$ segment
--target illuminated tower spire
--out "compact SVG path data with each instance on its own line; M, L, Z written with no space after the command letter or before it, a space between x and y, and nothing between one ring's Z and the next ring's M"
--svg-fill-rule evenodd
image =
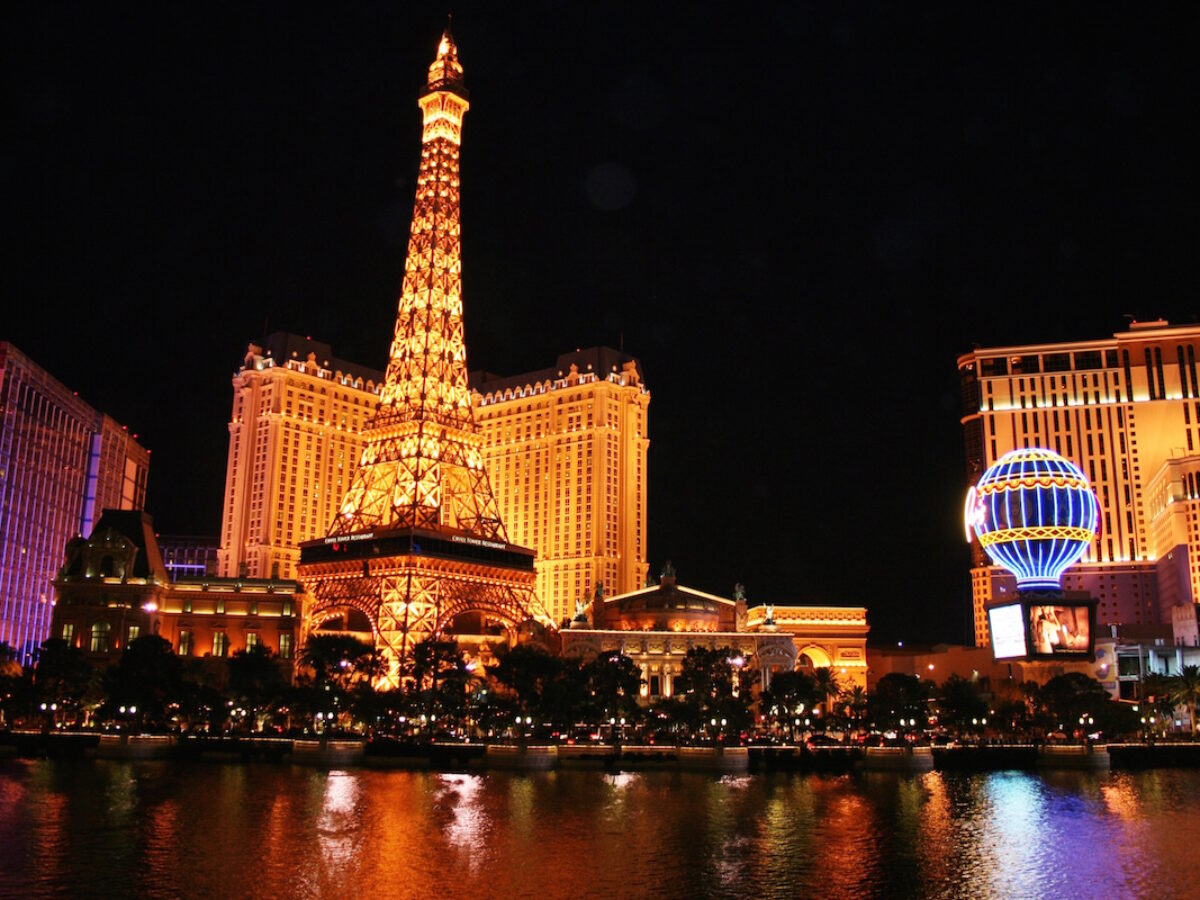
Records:
M462 122L469 105L455 43L448 28L442 36L419 103L423 116L422 152L402 290L388 367L377 413L364 434L365 444L359 468L329 532L333 536L377 529L449 526L488 539L506 539L483 465L483 439L478 435L471 409L462 313L459 162Z
M484 442L474 420L469 393L462 311L459 200L459 161L462 121L469 106L455 43L448 29L443 34L419 102L424 122L421 159L402 290L386 375L377 411L363 432L363 451L354 477L324 540L301 543L300 575L311 595L305 625L308 635L332 620L345 624L358 612L365 616L388 666L382 682L395 687L408 677L412 648L421 642L448 633L492 634L503 627L510 641L554 627L534 594L534 552L508 543L483 463Z

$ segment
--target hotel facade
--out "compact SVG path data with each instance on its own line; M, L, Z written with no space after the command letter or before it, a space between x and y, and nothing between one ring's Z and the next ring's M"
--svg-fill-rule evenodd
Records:
M553 367L507 378L479 371L471 375L472 403L484 446L485 467L511 541L536 551L536 594L555 622L571 617L577 600L591 597L598 583L609 596L641 588L646 576L647 467L649 394L637 359L609 348L591 348L560 355ZM325 537L361 457L363 429L378 403L383 372L334 358L328 344L278 332L260 343L251 343L233 380L233 400L218 562L220 576L284 580L296 577L300 542Z
M96 410L11 344L0 341L0 640L12 646L24 662L48 636L55 599L53 580L63 561L63 549L72 538L90 533L102 509L139 509L144 506L150 455L122 425Z
M510 540L536 551L536 592L551 619L561 623L574 614L576 601L591 599L598 585L606 595L627 593L644 586L647 571L646 550L648 419L649 395L637 360L610 348L593 348L560 355L554 368L508 378L475 372L471 379L476 421L485 440L484 460Z
M140 510L128 511L105 509L87 537L76 537L66 545L66 559L54 582L59 599L53 610L52 636L79 650L99 670L116 663L128 644L140 637L155 635L169 642L179 657L222 659L261 645L280 658L289 672L299 649L304 594L300 583L286 579L220 578L198 573L169 573L149 515Z
M383 376L381 372L334 358L328 344L286 333L275 333L260 343L250 343L233 380L233 399L217 571L222 577L295 578L300 542L325 536L357 466L362 450L361 430L376 408Z
M959 357L968 484L972 484L1003 454L1018 447L1049 447L1074 462L1087 475L1099 503L1100 530L1081 562L1067 570L1061 583L1065 591L1084 591L1098 599L1099 625L1173 624L1195 632L1196 600L1200 595L1200 391L1196 359L1200 341L1200 325L1174 326L1162 320L1132 323L1128 330L1098 340L978 349ZM1015 578L989 562L975 540L971 572L976 646L990 645L985 606L1016 595Z

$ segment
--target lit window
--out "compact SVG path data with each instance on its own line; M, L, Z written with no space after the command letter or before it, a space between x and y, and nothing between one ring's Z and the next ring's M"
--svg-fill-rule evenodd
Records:
M91 633L91 642L90 646L91 652L96 653L108 652L109 646L109 639L110 625L106 622L97 622L92 626Z
M178 642L178 655L182 657L190 656L192 653L192 642L193 636L191 630L180 630Z
M218 631L214 634L213 641L213 646L212 655L218 657L222 657L226 656L228 648L228 637L226 633L222 631Z

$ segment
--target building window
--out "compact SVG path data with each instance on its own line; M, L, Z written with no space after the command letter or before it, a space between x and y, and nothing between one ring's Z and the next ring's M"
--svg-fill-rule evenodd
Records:
M91 640L90 649L92 653L101 653L108 652L109 646L109 638L110 626L108 622L97 622L92 626L91 633Z
M136 625L131 625L128 629L128 633L126 641L126 647L130 643L138 638L140 634L140 627Z
M249 632L246 637L246 649L251 650L260 644L260 635L256 632Z
M292 658L293 646L293 635L289 632L284 632L279 635L279 655L281 658L288 659Z
M216 657L226 657L228 649L228 635L223 631L216 631L213 637L213 646L212 655Z
M70 646L73 642L74 632L75 628L74 623L63 623L61 631L61 638Z
M180 630L178 642L178 655L182 657L187 657L192 655L193 636L191 630Z

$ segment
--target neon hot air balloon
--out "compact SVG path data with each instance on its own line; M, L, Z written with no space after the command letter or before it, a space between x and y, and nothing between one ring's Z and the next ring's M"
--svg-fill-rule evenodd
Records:
M1056 452L1041 448L1025 448L1008 452L987 469L967 496L964 517L969 541L972 529L992 561L1015 575L1019 591L1060 591L1062 573L1082 557L1098 531L1098 503L1082 470Z

